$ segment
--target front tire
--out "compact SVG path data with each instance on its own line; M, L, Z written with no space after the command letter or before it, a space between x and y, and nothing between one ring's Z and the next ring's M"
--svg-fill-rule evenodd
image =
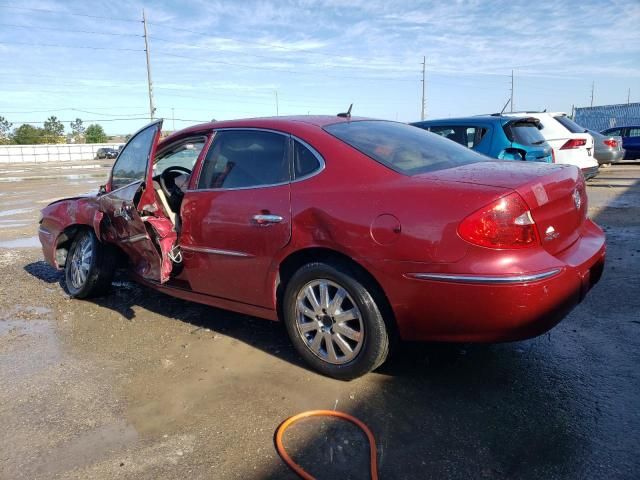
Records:
M107 293L110 289L115 269L115 257L112 248L98 241L94 233L88 229L78 233L71 244L65 265L65 287L71 297L82 299L101 295Z
M343 380L354 379L375 369L386 360L389 350L389 334L378 304L372 290L367 288L367 281L346 265L319 263L306 264L294 274L286 286L283 304L284 322L291 340L299 354L316 370L325 375Z

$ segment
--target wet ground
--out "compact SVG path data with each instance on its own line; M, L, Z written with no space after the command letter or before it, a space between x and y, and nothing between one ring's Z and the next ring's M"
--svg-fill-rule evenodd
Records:
M546 335L529 341L497 345L402 345L393 359L377 372L348 383L328 379L307 370L293 350L281 325L174 299L118 278L112 295L91 301L70 300L61 286L62 275L44 263L35 239L38 210L52 199L97 189L107 170L98 168L79 170L32 169L27 173L0 167L0 437L0 479L171 479L296 478L281 462L273 447L274 430L289 415L311 409L337 409L353 414L370 426L377 438L381 479L516 479L639 479L640 473L640 164L609 167L589 183L590 213L608 232L608 257L603 279L567 319ZM317 418L292 427L284 440L293 457L320 479L367 478L367 442L354 426Z

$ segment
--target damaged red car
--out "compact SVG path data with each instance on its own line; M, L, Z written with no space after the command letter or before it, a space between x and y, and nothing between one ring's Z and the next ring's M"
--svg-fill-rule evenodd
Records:
M342 116L270 118L217 122L186 128L160 141L161 120L148 125L133 136L118 156L107 184L97 194L57 201L43 209L39 235L47 262L65 271L65 286L72 297L84 298L108 292L114 272L123 258L135 280L170 295L271 320L282 320L298 353L317 371L341 379L353 379L382 365L394 339L455 342L496 342L530 338L550 329L578 304L602 275L606 242L602 230L587 217L587 197L583 175L574 166L495 161L419 128L395 122Z

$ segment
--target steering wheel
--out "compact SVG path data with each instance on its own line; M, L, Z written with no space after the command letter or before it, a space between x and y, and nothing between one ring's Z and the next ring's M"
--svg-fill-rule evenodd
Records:
M180 166L170 166L162 172L158 179L161 188L165 194L170 205L173 208L179 207L180 200L183 195L182 191L175 186L175 179L180 175L184 173L190 175L192 171L187 168Z

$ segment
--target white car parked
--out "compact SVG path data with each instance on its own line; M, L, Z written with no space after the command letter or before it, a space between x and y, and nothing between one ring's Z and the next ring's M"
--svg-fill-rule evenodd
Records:
M598 174L598 162L594 156L594 139L585 129L574 122L564 112L519 112L517 113L505 113L504 116L520 116L524 115L536 118L540 121L541 131L543 136L553 149L554 163L575 165L581 169L586 180Z

